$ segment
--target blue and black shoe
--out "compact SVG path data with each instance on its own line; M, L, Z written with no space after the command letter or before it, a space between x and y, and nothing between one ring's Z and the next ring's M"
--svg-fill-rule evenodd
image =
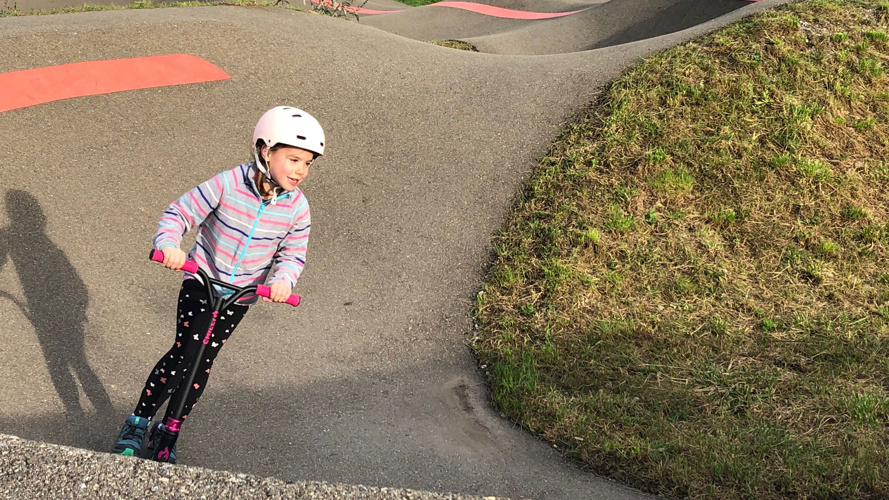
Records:
M154 454L156 447L165 428L164 424L158 420L152 425L148 435L148 441L146 451L147 456L150 457ZM177 459L176 448L175 443L169 451L169 456L165 461L170 464L175 464Z
M113 453L137 457L141 455L143 443L147 432L150 421L149 418L130 415L123 426L116 442L112 449Z

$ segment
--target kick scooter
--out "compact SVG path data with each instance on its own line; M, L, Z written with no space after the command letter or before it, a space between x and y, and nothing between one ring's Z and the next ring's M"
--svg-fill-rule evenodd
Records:
M241 298L252 293L264 297L269 297L270 291L268 286L258 285L241 288L209 277L194 261L186 261L182 270L199 276L207 292L210 315L201 315L204 320L204 324L196 324L193 328L194 332L207 331L193 356L186 355L174 372L178 374L168 382L168 387L176 387L170 403L175 405L172 415L166 418L162 427L159 426L151 430L160 434L155 441L150 439L157 444L145 450L146 458L160 462L170 462L171 452L177 440L182 423L182 416L188 394L192 387L196 371L193 367L197 367L206 346L209 342L220 312L237 302ZM235 292L227 297L216 297L213 288L213 284ZM153 249L149 257L151 261L163 262L164 256L162 252ZM293 293L285 303L298 307L301 298ZM170 395L169 391L165 391L165 396L157 404L159 408ZM184 367L189 369L179 369Z

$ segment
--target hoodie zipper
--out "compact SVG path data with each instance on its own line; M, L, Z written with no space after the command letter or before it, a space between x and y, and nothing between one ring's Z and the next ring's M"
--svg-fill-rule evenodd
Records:
M234 268L230 276L230 283L232 283L235 275L239 269L242 262L248 250L256 228L260 220L261 216L269 202L267 201L261 202L254 222L244 247Z
M233 283L234 278L239 269L252 241L254 233L260 221L261 216L271 200L269 201L261 201L256 217L244 247L239 257L236 265L235 265L231 274L229 282ZM287 196L290 193L283 193L274 199L275 202Z

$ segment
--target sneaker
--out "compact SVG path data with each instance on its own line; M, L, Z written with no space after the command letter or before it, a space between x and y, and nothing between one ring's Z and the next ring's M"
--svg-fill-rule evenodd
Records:
M150 422L149 418L130 415L127 419L121 430L116 443L113 447L112 452L128 456L138 456L141 454L142 446Z
M164 424L158 420L152 425L148 434L147 455L151 457L160 438L161 433L165 428ZM170 451L170 456L166 463L175 464L177 458L175 443Z

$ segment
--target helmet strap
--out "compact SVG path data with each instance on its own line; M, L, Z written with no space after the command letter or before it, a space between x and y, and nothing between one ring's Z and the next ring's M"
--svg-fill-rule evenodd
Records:
M267 167L265 161L259 157L258 150L254 149L254 156L257 167L263 175L265 179L275 186L281 186L278 182L274 180L270 173L270 171Z

